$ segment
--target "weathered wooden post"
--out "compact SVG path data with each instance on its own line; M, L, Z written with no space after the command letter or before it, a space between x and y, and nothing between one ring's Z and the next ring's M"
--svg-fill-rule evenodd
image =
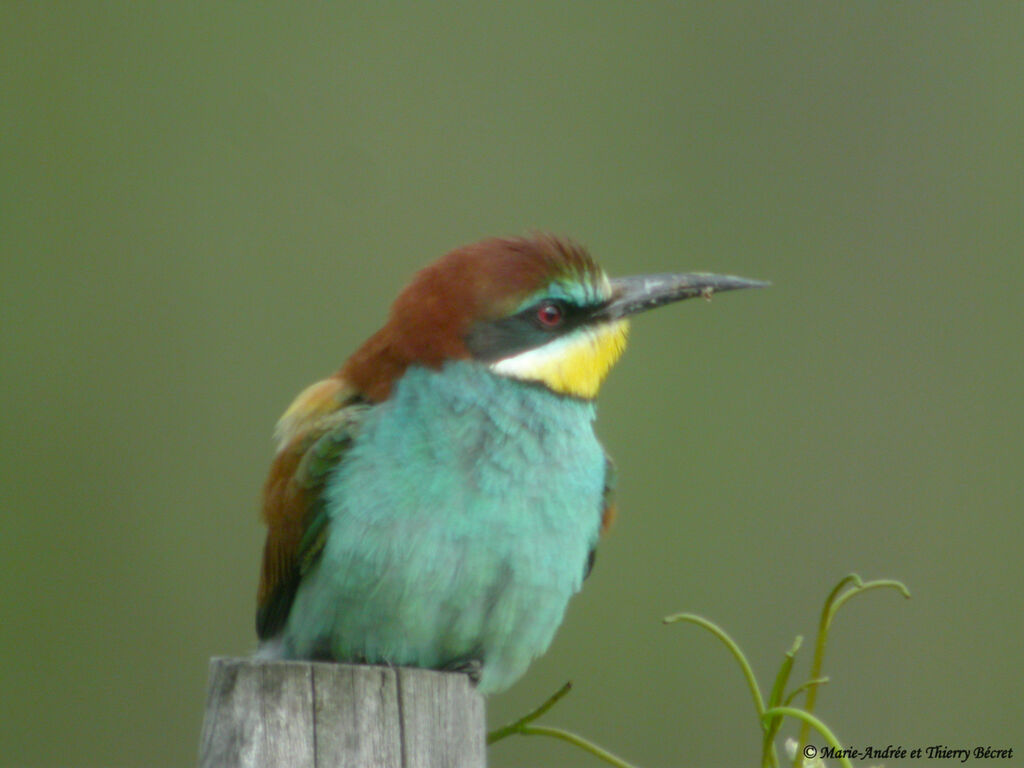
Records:
M210 665L209 692L200 745L199 766L205 768L480 768L485 765L485 726L483 701L465 674L415 669L326 663L266 661L252 659L213 658Z

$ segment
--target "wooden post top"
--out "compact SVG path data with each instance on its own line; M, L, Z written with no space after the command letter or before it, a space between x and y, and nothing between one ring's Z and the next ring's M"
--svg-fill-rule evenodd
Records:
M485 764L485 725L483 700L465 674L418 669L317 662L269 661L247 658L212 658L210 665L209 691L200 745L199 768L325 768L332 765L347 768L483 768Z

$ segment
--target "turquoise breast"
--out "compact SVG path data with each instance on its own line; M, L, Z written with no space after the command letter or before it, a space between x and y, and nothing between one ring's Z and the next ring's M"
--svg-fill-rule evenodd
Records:
M331 526L322 556L300 585L283 637L287 655L438 668L482 661L481 691L488 693L508 688L550 643L569 600L582 584L589 553L596 543L601 521L605 458L593 430L594 404L492 374L485 365L459 360L436 371L414 366L399 380L388 400L370 409L355 442L330 478L324 494Z

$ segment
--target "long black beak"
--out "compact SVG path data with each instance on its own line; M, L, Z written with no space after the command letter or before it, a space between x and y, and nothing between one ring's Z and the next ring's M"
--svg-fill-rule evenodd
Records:
M769 282L749 279L735 276L704 273L687 273L683 274L651 274L611 279L612 295L610 302L593 314L593 320L610 321L655 308L670 303L694 297L710 298L713 293L749 288L769 287Z

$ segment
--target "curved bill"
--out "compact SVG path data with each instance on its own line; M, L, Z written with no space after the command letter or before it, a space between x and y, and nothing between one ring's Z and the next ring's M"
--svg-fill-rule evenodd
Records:
M594 312L593 318L597 320L613 320L652 309L670 303L694 297L710 298L714 293L749 288L769 287L769 282L727 275L704 273L684 273L680 274L659 274L632 276L611 279L612 295L610 302Z

